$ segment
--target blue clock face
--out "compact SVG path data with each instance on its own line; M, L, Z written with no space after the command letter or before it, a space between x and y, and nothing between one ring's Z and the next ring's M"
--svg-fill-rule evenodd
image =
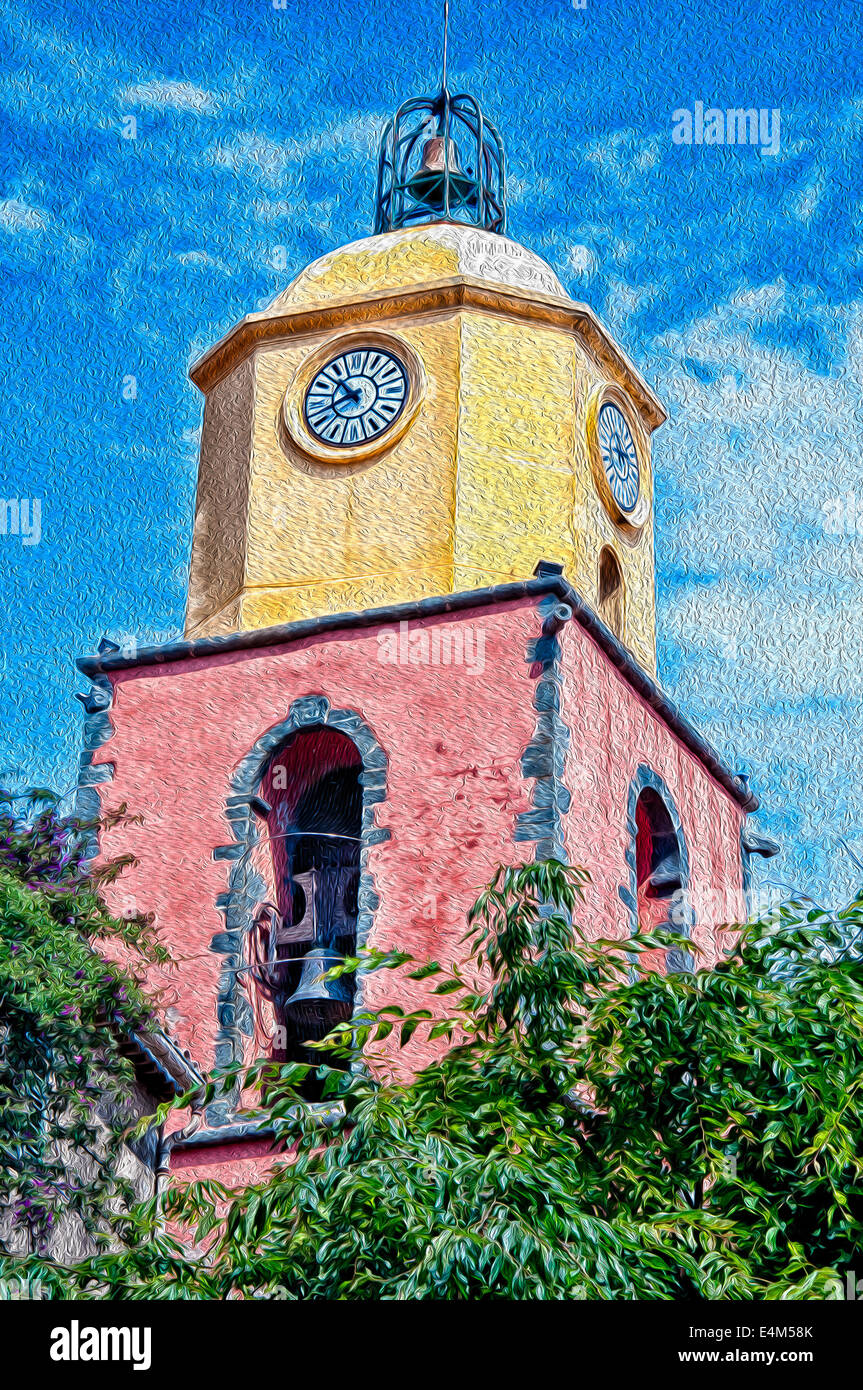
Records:
M324 444L336 447L361 445L382 435L400 416L408 399L409 387L407 372L399 358L383 349L358 347L335 357L317 372L307 390L304 405L306 422L312 433Z
M638 454L627 421L618 407L608 402L600 408L598 420L598 438L604 471L614 500L624 513L631 513L638 502L640 486L640 474Z

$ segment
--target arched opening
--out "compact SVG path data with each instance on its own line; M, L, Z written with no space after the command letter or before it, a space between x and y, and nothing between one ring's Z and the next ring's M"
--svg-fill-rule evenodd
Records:
M681 843L667 806L659 792L651 787L644 787L638 796L635 808L635 856L638 927L640 932L648 933L662 927L684 935L688 923L683 920L681 911L686 875ZM666 970L688 969L689 961L681 950L673 949L663 952Z
M337 1024L351 1017L355 988L352 974L331 980L322 978L342 957L356 953L363 807L362 759L350 737L334 729L318 727L294 732L270 757L261 784L261 796L269 806L267 825L272 867L272 900L258 910L251 937L251 971L259 995L271 1005L273 1028L272 1058L315 1064L333 1060L304 1045L321 1039Z
M600 554L598 572L598 604L599 614L605 624L619 639L623 640L625 619L624 586L620 564L613 550L609 547L604 547Z

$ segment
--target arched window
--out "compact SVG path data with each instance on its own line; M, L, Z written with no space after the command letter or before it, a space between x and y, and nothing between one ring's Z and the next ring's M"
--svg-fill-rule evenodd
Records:
M681 842L665 802L657 789L647 786L639 793L635 807L635 856L637 909L639 930L646 933L664 927L680 935L687 934L689 924L685 914L686 873ZM674 947L665 953L665 965L668 970L691 969L690 957Z
M261 995L271 1004L275 1034L274 1058L320 1064L324 1055L302 1045L323 1038L334 1025L351 1017L355 986L352 974L328 981L321 977L342 958L356 951L363 797L361 756L348 735L329 728L312 728L294 733L271 756L261 784L261 796L270 807L267 822L272 865L273 900L258 912L252 937L252 974Z
M609 547L604 547L600 553L598 572L598 604L599 614L603 621L618 638L623 640L625 628L624 584L620 564L613 550Z

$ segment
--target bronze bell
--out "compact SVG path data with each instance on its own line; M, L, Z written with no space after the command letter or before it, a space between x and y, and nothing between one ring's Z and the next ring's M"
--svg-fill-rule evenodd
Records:
M656 896L664 897L668 896L681 887L681 876L678 855L675 853L665 856L651 873L647 883Z
M338 1023L346 1021L351 1014L353 1000L350 985L346 978L324 979L327 972L344 959L328 948L315 947L302 958L302 970L298 987L286 1001L284 1007L285 1012L309 1040L320 1040Z
M476 180L462 171L459 166L454 141L449 140L449 162L448 173L445 147L447 142L444 136L434 136L426 141L423 148L421 166L408 182L407 191L414 201L437 211L444 211L446 207L446 185L448 176L449 198L449 207L453 209L463 206L477 206L477 187Z

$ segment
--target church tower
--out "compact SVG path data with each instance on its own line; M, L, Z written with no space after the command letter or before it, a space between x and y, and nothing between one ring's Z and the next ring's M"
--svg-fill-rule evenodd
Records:
M412 99L400 107L381 139L374 234L313 261L264 312L249 314L197 363L191 374L205 401L186 637L214 636L491 585L529 576L540 559L560 562L566 576L650 674L655 671L652 431L666 419L662 407L638 372L587 306L573 302L548 264L505 235L505 175L502 143L471 97L450 94L445 85L438 97Z

